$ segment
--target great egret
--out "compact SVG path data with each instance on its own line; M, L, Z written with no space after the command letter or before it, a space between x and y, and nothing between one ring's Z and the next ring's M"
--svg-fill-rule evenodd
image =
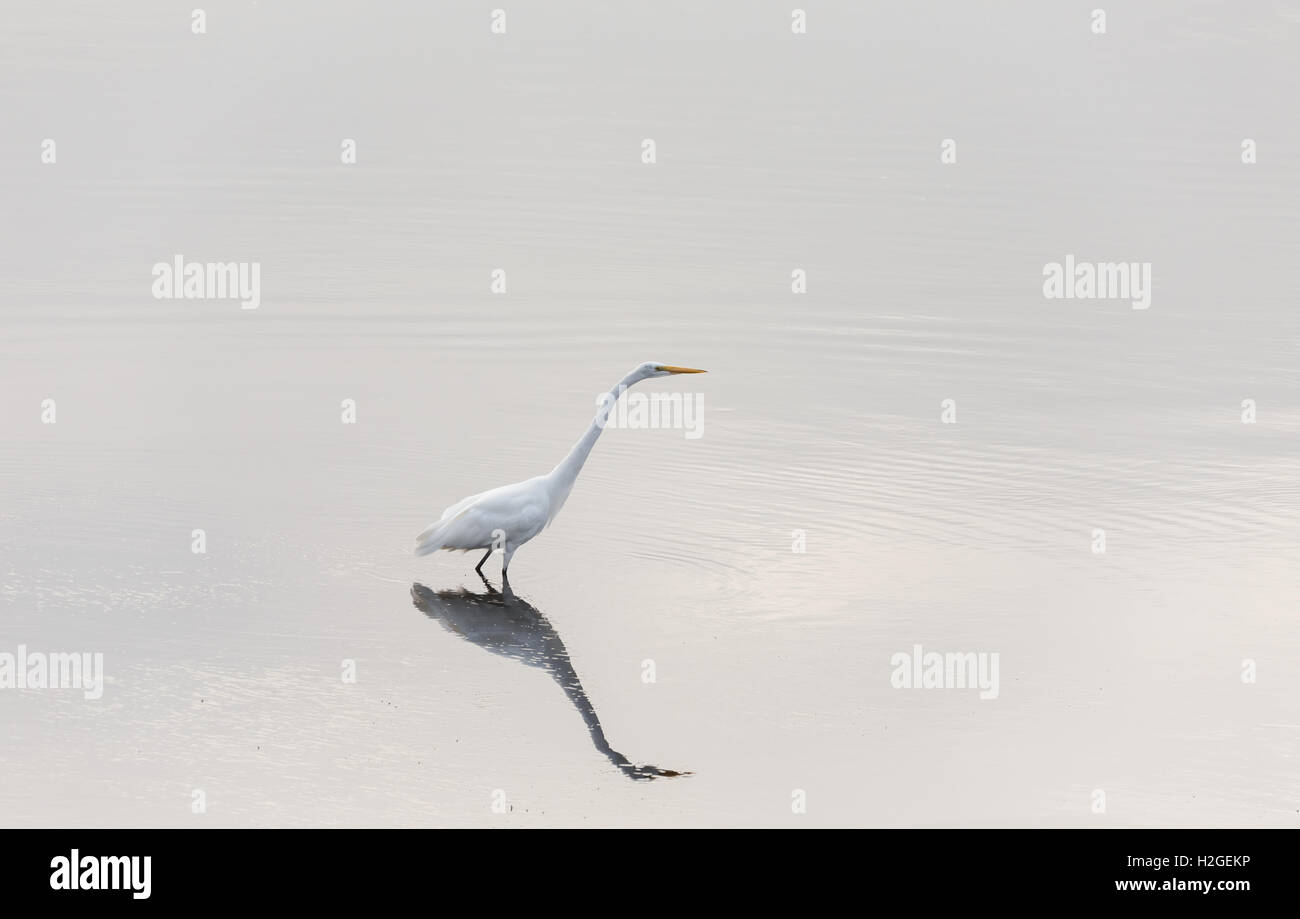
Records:
M503 552L502 577L506 577L511 559L520 546L532 539L555 519L569 494L614 405L626 389L645 379L706 371L647 361L633 369L604 398L590 426L565 457L550 473L467 497L444 510L440 518L417 536L415 554L420 557L441 550L487 550L475 570L481 574L481 567L496 548Z

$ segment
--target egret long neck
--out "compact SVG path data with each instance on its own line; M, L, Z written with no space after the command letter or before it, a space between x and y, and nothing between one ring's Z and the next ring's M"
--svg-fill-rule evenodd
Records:
M561 489L560 500L566 497L603 429L608 418L620 396L627 388L639 380L635 373L630 373L611 389L607 398L603 399L590 426L565 457L550 473L550 478Z

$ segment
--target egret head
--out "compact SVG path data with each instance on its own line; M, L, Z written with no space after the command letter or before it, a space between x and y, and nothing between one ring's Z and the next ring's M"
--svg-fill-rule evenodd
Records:
M646 362L638 367L635 373L638 379L644 379L683 374L705 373L707 371L675 365L665 364L657 362Z

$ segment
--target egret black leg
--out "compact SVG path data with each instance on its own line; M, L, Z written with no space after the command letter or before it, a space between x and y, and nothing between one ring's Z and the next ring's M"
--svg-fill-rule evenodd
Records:
M482 574L481 569L483 564L485 563L492 553L493 550L490 547L487 552L483 557L478 564L475 569L476 572Z

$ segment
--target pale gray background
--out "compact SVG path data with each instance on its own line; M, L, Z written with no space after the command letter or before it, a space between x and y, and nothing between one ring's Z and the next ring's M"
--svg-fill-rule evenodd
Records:
M100 703L69 693L0 691L0 824L379 825L1293 825L1300 824L1297 437L1300 8L1294 3L807 3L809 34L790 34L790 2L207 3L208 34L191 35L188 3L7 2L0 47L0 649L103 651L111 681ZM469 557L410 558L412 536L462 495L549 470L589 421L595 395L646 358L708 368L711 374L642 385L706 395L705 433L607 431L555 526L515 557L512 584L561 635L612 745L633 759L696 772L691 778L631 783L594 749L579 715L549 675L460 640L411 606L410 583L480 589ZM890 689L889 656L913 645L1001 653L1002 698ZM1154 264L1153 307L1042 298L1041 267L1067 254ZM194 260L262 262L262 307L151 298L150 266L179 252ZM1105 5L1110 34L1091 34L1090 9ZM508 9L508 36L489 33L494 6ZM343 137L358 140L358 165L339 164ZM343 398L359 401L359 424L339 423ZM495 267L508 270L508 295L487 291ZM43 398L57 399L58 425L39 423ZM638 161L644 137L658 141L658 165ZM1244 137L1259 142L1259 164L1239 162ZM789 292L794 267L809 271L808 294ZM208 555L189 552L194 527L207 529ZM958 425L939 424L945 398L958 401ZM1239 422L1244 398L1258 400L1258 424ZM1107 554L1090 552L1092 528L1108 530ZM45 137L58 141L57 165L39 163ZM208 815L190 815L194 788L208 793ZM946 137L958 141L958 164L938 162ZM358 684L340 682L342 659L358 661ZM1258 685L1241 684L1244 658L1258 661ZM794 788L807 790L808 814L790 814ZM791 530L807 530L808 554L791 553ZM1089 812L1095 788L1107 792L1108 814ZM658 684L640 682L644 659L657 662ZM515 811L490 813L498 787Z

